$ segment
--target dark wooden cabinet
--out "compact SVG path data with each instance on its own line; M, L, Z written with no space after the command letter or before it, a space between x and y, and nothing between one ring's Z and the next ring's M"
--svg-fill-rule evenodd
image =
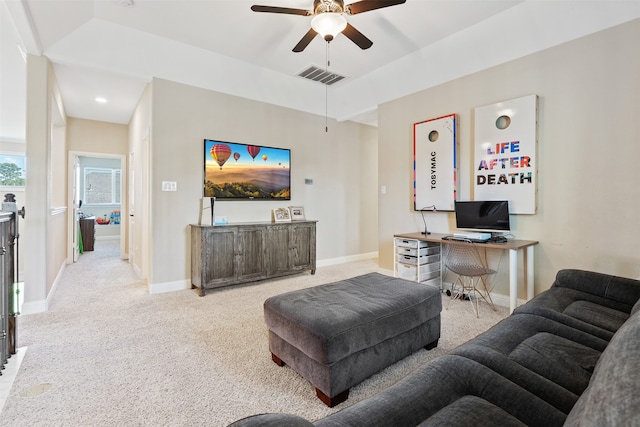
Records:
M300 223L296 222L291 224L291 229L289 245L290 257L290 268L293 270L303 270L308 269L311 264L315 271L316 255L316 236L315 223Z
M299 221L290 223L260 223L232 224L221 226L205 226L191 225L191 282L193 287L199 289L200 295L204 295L205 290L292 274L308 270L314 275L316 266L316 240L315 221Z
M83 251L94 251L95 235L95 217L89 217L87 218L83 218L79 220L83 247Z

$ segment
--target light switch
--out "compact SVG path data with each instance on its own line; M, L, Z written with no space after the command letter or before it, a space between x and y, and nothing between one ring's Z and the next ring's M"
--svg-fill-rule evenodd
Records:
M177 191L177 182L173 182L163 181L162 184L162 191Z

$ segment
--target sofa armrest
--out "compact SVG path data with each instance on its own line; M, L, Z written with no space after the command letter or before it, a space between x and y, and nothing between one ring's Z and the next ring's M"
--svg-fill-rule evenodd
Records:
M635 313L617 332L603 353L596 366L589 385L567 417L565 426L572 427L596 426L601 427L637 426L640 412L640 372L638 368L640 361L640 313Z
M553 287L561 287L573 289L591 294L633 306L640 298L640 280L626 278L595 272L573 269L563 269L558 272Z

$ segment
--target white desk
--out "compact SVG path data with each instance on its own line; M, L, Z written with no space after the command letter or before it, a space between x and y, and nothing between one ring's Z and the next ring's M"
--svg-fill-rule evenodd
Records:
M539 242L526 240L509 240L504 243L482 243L482 247L505 250L509 250L509 282L510 314L517 306L518 284L518 274L519 268L518 255L518 251L523 251L524 273L524 286L527 292L527 300L533 299L534 293L534 252L533 247ZM443 240L443 237L450 235L444 234L432 233L428 235L417 233L409 233L407 234L397 234L393 237L424 241L451 244L468 244L465 242L450 240Z

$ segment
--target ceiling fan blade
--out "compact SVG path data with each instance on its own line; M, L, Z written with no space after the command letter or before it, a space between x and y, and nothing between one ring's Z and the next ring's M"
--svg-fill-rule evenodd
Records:
M406 0L363 0L358 2L347 5L346 4L345 8L351 16L352 15L377 9L398 5L402 4L406 2Z
M306 16L312 15L314 12L306 10L300 9L289 8L269 6L256 5L252 5L251 8L252 11L257 12L276 13L297 15Z
M293 52L302 52L309 44L318 33L312 28L303 36L303 37L293 49Z
M350 24L347 23L346 28L342 32L345 36L351 40L362 49L366 49L370 48L373 44L373 42L356 29Z

